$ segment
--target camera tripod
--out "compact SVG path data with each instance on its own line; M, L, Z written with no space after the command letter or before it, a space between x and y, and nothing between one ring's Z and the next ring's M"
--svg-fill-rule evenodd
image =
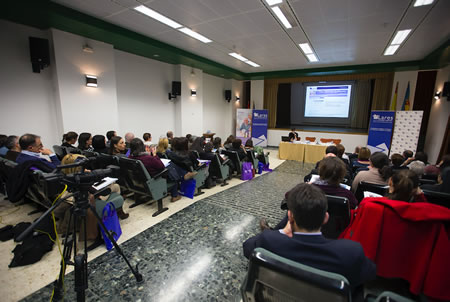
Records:
M99 225L114 247L116 252L122 257L139 283L143 281L143 277L138 270L138 264L134 269L121 249L118 245L113 236L106 228L102 220L97 213L95 207L89 203L89 193L92 183L77 183L74 188L76 192L63 199L60 199L26 230L19 236L18 240L21 240L21 237L25 238L38 224L66 199L73 196L75 200L73 205L70 210L70 215L69 222L65 234L66 237L63 250L63 259L60 265L60 271L58 279L54 283L54 290L53 299L60 301L63 297L64 292L63 288L66 265L73 265L75 277L75 290L77 298L77 302L85 302L85 292L88 287L88 268L87 263L88 255L86 223L86 217L88 209L91 209ZM84 232L83 253L77 253L77 238L76 234L78 221L81 224L80 232ZM73 261L70 259L73 251Z

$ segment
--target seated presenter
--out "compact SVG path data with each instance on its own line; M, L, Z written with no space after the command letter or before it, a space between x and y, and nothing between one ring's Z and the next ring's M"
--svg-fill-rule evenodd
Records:
M291 142L300 140L300 137L299 139L298 134L295 130L297 129L293 128L292 128L290 133L289 134L289 139Z

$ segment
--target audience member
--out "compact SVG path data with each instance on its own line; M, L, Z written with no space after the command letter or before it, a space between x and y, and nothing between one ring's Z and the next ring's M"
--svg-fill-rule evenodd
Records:
M253 141L250 139L248 139L245 144L244 148L246 149L244 150L253 150L254 146L253 145Z
M371 155L371 150L366 147L361 147L359 151L357 159L351 162L351 165L354 167L368 167L370 163L370 161L369 159Z
M170 150L169 148L168 150L169 144L169 142L167 138L160 138L158 144L156 151L159 158L165 158L168 152L169 154Z
M19 143L19 137L17 136L12 135L7 138L5 145L6 148L8 148L8 152L6 153L5 158L12 161L16 161L16 159L20 153L21 151L21 149Z
M404 161L408 160L408 159L413 157L413 151L409 150L405 150L402 155L403 155L404 159Z
M415 160L409 164L409 170L413 171L418 177L418 178L422 178L422 177L424 173L425 164L421 161L419 160Z
M428 156L425 152L421 151L417 152L416 151L415 160L417 160L422 162L426 165L430 164L428 162Z
M143 164L147 170L149 174L153 177L165 169L164 165L158 156L156 156L156 152L155 147L151 148L151 154L145 152L145 146L143 142L138 138L134 138L130 144L130 154L129 158L134 159L140 160ZM182 198L178 194L178 187L179 186L175 185L170 188L171 197L171 201L174 202Z
M197 151L199 155L204 152L204 144L205 140L204 137L197 137L189 148L190 151Z
M386 185L388 184L388 180L392 173L392 169L389 166L389 161L388 157L385 153L381 152L374 152L370 157L369 163L370 162L368 171L362 171L357 174L354 179L352 185L352 191L356 192L358 186L361 181L370 183Z
M44 162L48 166L54 170L60 163L60 162L56 155L49 149L45 149L43 145L39 136L32 134L23 134L19 140L19 144L21 149L21 153L17 156L16 161L18 164L28 161L36 160ZM41 157L41 154L50 157L48 159Z
M110 132L109 130L106 134L107 143L106 141L106 146L108 149L110 145L110 141L113 137L117 136L117 135L116 131L112 130Z
M450 167L450 154L447 154L443 156L441 162L439 163L439 167L441 170L447 167Z
M242 140L240 139L234 139L232 143L232 144L231 148L228 149L231 151L236 151L241 162L247 159L247 154L245 150L245 148L242 144Z
M111 155L126 156L126 146L125 141L122 137L118 136L116 136L112 138L110 142L109 154Z
M234 135L230 135L227 139L224 144L224 148L227 149L228 149L232 148L232 144L235 139L235 136Z
M420 187L424 190L435 191L437 192L448 193L450 194L450 167L448 166L447 166L440 170L440 174L438 176L438 180L437 184L431 185L433 184L429 184L423 185Z
M193 171L199 166L198 160L189 152L188 147L188 139L184 137L177 137L172 140L173 144L172 145L172 152L168 153L168 157L175 165L177 169L177 173L186 180L194 177L197 173Z
M353 193L349 190L341 186L346 174L346 168L344 162L338 158L329 156L321 160L318 168L319 176L320 176L319 180L312 182L312 183L320 188L326 194L335 196L346 197L349 201L351 208L355 208L357 206L358 202Z
M172 141L174 137L174 135L172 131L168 131L166 134L166 135L170 146L172 143Z
M147 146L151 146L152 144L152 137L150 133L144 133L143 135L144 145Z
M130 144L131 140L135 138L135 135L133 133L129 132L125 134L124 140L126 147L126 148L130 148Z
M292 143L295 140L296 141L300 140L299 139L298 133L297 133L295 128L292 128L290 133L289 131L289 139Z
M303 264L322 270L339 274L347 278L353 290L368 281L374 279L376 275L376 268L373 262L366 257L362 248L359 243L344 239L332 240L324 238L320 231L321 226L327 223L329 216L327 212L328 205L326 196L318 187L304 183L296 186L287 194L288 214L288 222L283 230L266 230L243 243L244 255L249 258L254 248L261 247L278 255Z
M416 173L408 169L406 170L401 170L393 174L389 181L389 191L386 197L391 200L396 200L408 202L427 202L426 198L423 193L419 187L419 178Z
M2 134L0 134L0 156L5 156L8 150L8 149L5 145L7 138L7 136Z
M95 149L92 146L92 141L93 139L91 133L88 133L84 132L80 134L78 140L78 149L85 151L87 151L91 152Z
M220 151L225 148L223 148L222 141L220 137L215 137L213 140L213 146L215 150L216 148L216 152L220 152Z
M394 171L402 170L403 169L407 169L407 167L402 165L404 161L404 159L402 155L398 153L395 153L391 155L392 169Z
M348 155L345 154L345 148L342 144L338 144L336 145L337 151L337 157L338 157L345 161L343 162L349 165L350 163Z
M94 135L92 139L92 146L94 150L94 152L105 154L108 154L109 152L109 148L106 147L106 141L105 136L101 135Z
M78 136L79 135L75 132L71 131L63 135L62 141L62 145L60 146L66 147L75 148L74 144L76 143Z

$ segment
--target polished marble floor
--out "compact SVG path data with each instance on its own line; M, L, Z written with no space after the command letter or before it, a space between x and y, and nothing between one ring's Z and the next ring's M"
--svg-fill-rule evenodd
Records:
M247 261L242 252L242 241L259 232L258 225L260 217L266 217L274 224L286 214L279 207L285 192L303 180L303 176L311 170L312 166L287 160L272 172L205 198L190 205L120 245L133 264L137 264L145 280L138 285L122 259L112 250L89 262L89 288L86 293L87 301L239 301L239 289L247 269ZM23 301L49 301L53 287L49 285L26 297ZM66 275L66 301L76 301L73 289L73 272Z

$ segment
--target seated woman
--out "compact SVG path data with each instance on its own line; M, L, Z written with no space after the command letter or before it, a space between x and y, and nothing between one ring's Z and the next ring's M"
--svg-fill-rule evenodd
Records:
M189 146L189 151L192 151L196 151L199 155L204 152L204 141L205 141L204 137L198 137L196 138L195 138L192 144L192 145ZM195 152L193 154L193 156L195 156L196 158L196 156Z
M184 137L177 137L172 140L172 147L173 151L168 154L168 158L174 163L177 170L178 175L186 180L192 178L197 174L194 170L198 168L199 164L198 160L188 151L188 139Z
M119 136L114 136L116 137L111 138L110 143L109 154L112 155L122 156L126 156L126 146L125 142L123 138Z
M107 154L109 153L109 149L106 146L106 141L105 136L101 135L94 135L92 139L92 146L95 152L103 154Z
M371 154L370 150L366 147L361 147L359 151L357 159L353 160L351 163L352 167L368 167L370 163L370 158Z
M151 154L145 152L145 146L142 140L138 138L134 138L130 143L130 154L129 158L139 160L143 163L149 174L153 177L165 169L164 165L158 156L156 156L156 152L155 148L151 148ZM178 186L172 186L170 193L171 193L171 202L174 202L182 198L178 194ZM170 173L169 176L170 179Z
M247 159L247 154L245 148L242 144L242 140L240 139L234 139L232 143L232 147L227 150L238 152L237 153L240 160L241 161L243 161Z
M79 135L78 142L78 149L82 150L83 151L87 151L91 152L95 150L94 149L91 145L92 145L92 137L91 133L82 133Z
M73 145L76 143L78 136L79 135L75 132L71 131L63 135L62 141L62 145L60 145L64 147L77 148Z
M430 184L422 185L421 188L425 190L433 191L450 194L450 167L447 166L441 170L438 176L438 180L437 184Z
M325 194L330 195L336 196L345 197L349 200L350 206L352 209L357 206L358 202L353 193L349 190L345 188L340 185L343 181L346 174L346 169L345 165L343 161L336 157L326 157L321 160L318 169L320 178L317 180L310 183L314 184L323 190Z
M233 141L235 140L235 136L234 135L230 135L224 143L224 148L226 149L230 149L232 146Z
M389 180L389 191L385 198L392 200L396 200L408 202L427 202L427 200L423 193L419 187L419 178L416 173L410 170L406 169L395 172Z
M219 152L224 149L223 144L222 146L222 141L220 137L215 137L212 142L213 146L213 149L217 150L215 152L221 153Z
M392 175L392 170L389 166L389 161L388 157L385 153L381 152L375 152L370 156L369 165L369 171L362 171L357 174L354 179L352 185L352 191L355 193L357 189L360 182L362 181L375 184L387 185L389 177Z
M170 151L169 146L169 142L167 138L160 138L158 145L156 149L156 153L159 158L166 158L166 156Z

